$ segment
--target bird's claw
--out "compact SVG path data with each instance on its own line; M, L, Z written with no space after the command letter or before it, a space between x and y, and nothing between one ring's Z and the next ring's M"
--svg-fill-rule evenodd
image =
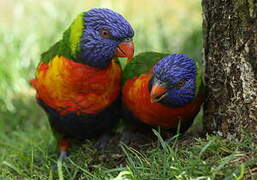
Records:
M95 148L99 151L103 152L110 140L112 136L109 134L105 134L101 136L94 145Z
M66 151L60 151L60 154L57 160L57 163L58 163L58 161L62 163L63 161L67 159L68 156ZM52 171L56 171L58 167L57 168L57 164L56 165L55 163L51 168Z
M59 157L58 156L58 161L59 161L63 162L66 158L67 159L68 156L66 151L61 151Z
M133 142L135 142L140 139L145 139L146 137L146 135L140 132L135 131L131 130L127 130L123 132L121 136L120 141L121 142L126 145L128 145Z

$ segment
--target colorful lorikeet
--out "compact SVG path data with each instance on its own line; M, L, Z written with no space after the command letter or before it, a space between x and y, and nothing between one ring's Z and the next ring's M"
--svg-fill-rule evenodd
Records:
M42 54L41 59L35 74L35 79L31 80L31 84L37 91L36 97L38 102L46 112L51 126L58 138L59 148L61 152L59 159L64 159L69 146L69 140L72 139L82 140L99 136L110 131L114 125L119 119L116 115L117 100L120 92L121 69L116 57L126 57L129 59L133 58L134 48L132 38L134 34L133 29L126 19L119 14L108 9L104 9L96 8L82 13L76 18L68 29L64 33L62 39L52 46L49 50Z
M147 53L142 53L134 57L132 61L128 63L124 71L123 76L122 102L123 104L123 119L133 125L137 125L151 128L159 126L164 129L175 130L181 120L181 130L185 131L192 123L194 118L199 111L204 98L203 87L201 76L200 64L183 54L174 54L170 55L152 52L145 52Z

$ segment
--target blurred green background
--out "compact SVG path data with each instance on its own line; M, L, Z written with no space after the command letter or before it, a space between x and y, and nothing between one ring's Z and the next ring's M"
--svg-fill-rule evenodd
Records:
M201 29L201 5L200 0L123 0L47 0L41 1L37 0L0 0L0 170L7 166L12 167L15 163L16 172L22 160L26 160L31 153L44 154L49 145L53 140L44 112L36 105L34 98L35 91L29 85L28 80L33 78L34 72L39 60L40 53L44 51L60 38L63 32L78 13L96 7L102 7L109 8L120 13L130 22L134 29L135 33L134 41L135 43L136 53L149 50L154 51L176 53L181 52L187 54L194 59L201 60L201 38L202 34ZM11 172L6 171L7 174Z

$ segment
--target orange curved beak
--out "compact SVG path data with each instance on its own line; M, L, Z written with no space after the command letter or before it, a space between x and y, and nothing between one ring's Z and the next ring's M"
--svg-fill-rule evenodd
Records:
M157 102L158 102L166 96L167 89L158 85L154 84L152 87L152 89L150 95L150 99L152 103Z
M115 52L115 56L118 57L127 57L129 62L133 57L134 53L134 45L133 41L128 41L130 42L123 42L119 44Z

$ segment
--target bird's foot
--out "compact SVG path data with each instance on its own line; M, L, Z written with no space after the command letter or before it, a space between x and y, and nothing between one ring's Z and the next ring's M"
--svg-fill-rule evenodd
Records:
M59 161L63 162L66 158L67 159L68 156L66 151L61 151L59 157L58 156L58 161Z
M134 136L132 131L128 130L124 131L121 135L120 142L124 143L124 144L128 145L133 138L133 136Z
M67 154L69 147L70 149L70 144L69 140L65 139L60 139L62 140L59 140L58 144L58 148L60 152L60 154L57 160L57 162L61 162L62 163L66 158L67 160L68 155ZM51 169L54 171L57 169L57 165L55 165L57 164L53 165Z
M135 131L131 130L128 130L124 131L121 135L120 142L125 143L123 144L128 145L133 142L137 142L147 138L146 135L140 132Z
M102 137L101 135L95 144L94 145L94 146L98 151L103 152L108 144L110 140L112 137L113 136L109 133L105 133L107 134L103 134Z
M59 142L58 146L60 151L60 154L58 160L61 161L65 161L63 160L67 159L68 155L67 157L67 153L70 147L70 144L69 140L65 139L61 139Z
M67 159L68 155L66 151L60 151L60 154L57 160L57 164L54 164L51 169L53 171L57 170L58 166L57 167L58 162L62 163L63 161Z

